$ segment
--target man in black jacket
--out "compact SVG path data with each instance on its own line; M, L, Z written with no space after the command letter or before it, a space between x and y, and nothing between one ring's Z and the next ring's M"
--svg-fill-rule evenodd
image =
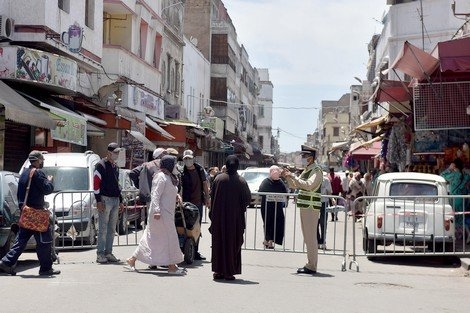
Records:
M97 263L105 263L110 262L115 263L121 261L114 256L112 252L115 233L119 212L124 209L119 182L119 169L116 163L121 149L118 144L113 142L108 145L107 150L107 156L97 163L94 172L94 194L96 199L99 218L97 253Z
M53 261L52 258L52 242L53 240L51 228L53 226L51 222L48 229L44 232L40 232L20 227L18 233L16 240L8 253L4 256L0 262L0 271L4 272L11 275L16 275L14 268L19 257L25 249L30 237L34 235L36 242L36 251L40 264L39 275L46 276L58 275L61 272L52 268ZM29 179L30 172L34 170L31 181L30 187L26 201L28 206L37 209L44 209L45 205L44 196L53 193L52 175L47 177L41 169L44 161L44 157L40 151L34 150L29 153L28 158L31 164L29 168L24 170L19 179L17 195L20 209L25 203L25 197Z
M182 182L182 198L183 202L190 202L198 207L199 213L199 221L202 221L203 208L204 204L208 207L210 206L210 201L208 181L207 180L205 171L203 167L194 161L194 154L192 150L184 150L183 157L184 166L183 173L181 178ZM199 253L198 248L199 244L196 251L195 260L205 260L206 258Z

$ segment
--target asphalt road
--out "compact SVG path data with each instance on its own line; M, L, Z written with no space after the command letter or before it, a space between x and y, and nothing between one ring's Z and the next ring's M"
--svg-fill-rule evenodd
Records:
M296 269L306 262L306 254L289 252L244 250L242 254L243 272L235 281L213 281L210 261L197 261L187 268L188 273L185 277L168 276L165 270L147 270L145 264L137 263L138 272L130 272L121 264L96 265L96 250L90 249L77 251L60 251L60 264L54 266L61 270L63 274L50 278L39 277L36 253L23 253L15 277L0 275L0 313L17 312L113 312L305 312L460 312L469 307L468 286L470 282L467 271L460 266L460 260L456 258L430 257L399 257L379 258L372 262L363 257L358 257L359 270L347 259L347 271L341 271L342 255L319 254L318 274L314 276L296 274ZM202 253L210 258L210 238L207 231L208 224L203 224ZM115 248L115 255L124 260L132 254L135 246L120 246Z

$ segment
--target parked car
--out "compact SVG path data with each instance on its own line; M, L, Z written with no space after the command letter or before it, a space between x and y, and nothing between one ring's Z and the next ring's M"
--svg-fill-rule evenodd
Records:
M127 233L129 225L133 224L136 228L146 221L146 211L147 209L145 203L140 202L138 198L139 190L134 185L132 181L129 176L131 170L127 169L120 169L119 179L122 192L122 196L125 207L124 211L119 214L118 227L118 233L122 235Z
M19 174L7 171L0 171L0 200L3 205L0 208L0 258L4 256L9 251L11 246L14 242L17 233L19 229L18 222L20 215L20 211L18 205L17 195Z
M407 172L384 174L378 177L374 193L375 199L370 199L363 222L363 250L368 253L376 253L378 245L404 245L411 248L427 246L429 250L443 251L445 245L454 241L455 237L454 212L447 198L441 196L448 196L448 186L445 180L441 176L430 174Z
M92 245L96 243L97 226L98 217L93 189L93 174L96 163L100 161L101 157L91 151L87 151L83 153L49 153L45 152L44 166L42 170L45 174L54 176L54 190L52 194L46 196L45 199L50 208L55 214L59 228L59 242L72 240L76 240L88 245ZM20 173L31 164L27 159L20 170Z
M257 168L251 167L246 169L239 174L247 181L249 187L252 194L251 202L249 207L253 207L261 205L261 196L256 194L262 181L269 176L269 168Z

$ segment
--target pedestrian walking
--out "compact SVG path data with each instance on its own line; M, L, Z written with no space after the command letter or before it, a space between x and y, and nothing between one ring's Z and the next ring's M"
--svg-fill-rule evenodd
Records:
M175 225L175 210L177 199L177 180L173 172L176 165L176 157L168 155L161 159L160 170L155 176L152 183L151 201L150 203L148 225L143 234L138 246L132 256L127 261L128 266L131 270L135 270L135 262L138 260L147 264L155 266L168 266L168 274L175 275L183 275L187 272L176 265L182 262L184 258L180 248L178 236Z
M241 250L245 227L245 217L246 207L250 204L251 198L251 192L244 178L238 175L239 161L235 155L227 156L226 165L227 172L221 173L215 178L213 188L211 192L211 207L209 216L211 220L211 224L209 230L212 237L212 259L211 257L213 276L214 279L234 280L236 275L241 273L242 262L241 257Z
M98 226L97 263L105 263L109 262L114 263L121 261L112 254L113 244L119 212L124 209L119 182L119 169L116 163L121 149L117 143L111 142L107 148L107 155L96 164L94 174L94 194L97 202L98 218Z
M307 250L307 255L308 263L303 267L298 269L296 273L303 274L316 274L318 258L318 243L316 234L317 230L321 206L321 186L323 179L323 171L315 162L316 154L316 150L308 146L302 145L301 150L302 157L305 158L307 163L306 167L298 177L296 176L287 169L283 170L282 176L285 177L290 187L299 189L297 200L297 206L300 210L300 215L302 231Z
M328 217L326 212L326 208L328 207L330 203L330 198L324 197L324 195L332 195L332 188L331 183L328 177L324 176L322 181L321 190L321 207L320 214L317 231L317 238L318 244L320 249L326 250L326 245L327 221Z
M336 174L333 167L332 166L329 170L328 178L331 184L332 192L331 194L335 196L340 196L343 192L342 181L340 176ZM331 212L331 221L336 221L338 220L337 213Z
M53 240L52 231L53 224L49 223L48 229L43 232L36 231L24 228L20 226L18 232L16 239L10 250L0 261L0 271L12 275L16 275L15 267L18 259L25 249L30 238L34 236L36 243L36 252L40 263L39 276L50 276L60 274L60 271L53 269L52 250L52 244ZM53 176L46 176L41 169L44 162L44 157L40 151L34 150L29 153L28 158L31 164L28 169L24 170L20 177L18 185L17 196L20 208L26 205L37 210L45 210L45 204L44 196L53 193Z
M151 194L152 182L154 175L160 171L160 162L161 158L167 154L166 150L162 148L156 148L152 154L153 160L142 164L132 169L129 173L129 177L133 182L135 187L139 188L139 200L141 203L145 203L147 209L142 211L142 219L144 226L147 222L147 212L150 202L151 198Z
M183 202L190 202L198 207L199 213L199 222L202 223L203 209L204 204L205 205L210 208L210 199L209 186L204 168L194 160L194 154L192 150L185 150L183 154L184 169L181 177L182 189L182 198ZM199 241L196 249L195 260L203 260L207 259L199 252Z

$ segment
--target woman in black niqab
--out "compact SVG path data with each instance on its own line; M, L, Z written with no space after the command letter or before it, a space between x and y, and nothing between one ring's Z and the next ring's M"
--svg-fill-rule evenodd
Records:
M227 157L226 162L227 173L228 175L232 175L236 174L239 167L239 161L237 157L233 155L231 155Z

